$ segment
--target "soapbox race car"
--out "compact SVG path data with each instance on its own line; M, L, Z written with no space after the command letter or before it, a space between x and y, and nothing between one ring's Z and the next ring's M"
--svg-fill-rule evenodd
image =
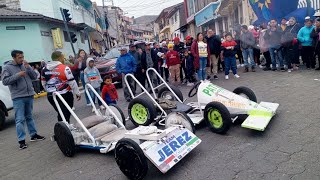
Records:
M275 114L279 104L275 103L263 102L257 103L257 99L253 91L246 87L238 87L232 92L213 84L207 80L196 83L191 89L188 95L190 98L197 95L197 102L184 103L183 95L179 88L168 84L158 73L155 69L149 68L146 73L148 81L150 85L153 96L141 85L133 75L127 74L125 78L126 83L133 100L129 103L128 110L129 117L135 126L144 125L157 124L169 127L175 124L183 126L190 130L194 129L194 125L200 124L203 120L214 133L224 134L228 131L232 123L241 123L241 127L260 131L264 131L271 119ZM128 83L128 78L132 78L143 90L142 94L134 95ZM156 87L153 87L150 76L154 76L155 74L162 83ZM188 122L192 121L192 126L184 126ZM156 95L156 88L158 92ZM141 95L148 95L146 97Z
M173 126L163 130L158 129L156 126L141 126L131 130L125 129L125 119L121 109L114 105L108 106L90 84L86 84L85 93L87 94L95 113L94 115L85 118L81 120L79 118L58 92L53 94L55 104L63 120L62 122L56 122L54 129L54 136L53 138L64 155L71 158L79 148L84 148L98 150L102 153L108 153L114 149L115 159L121 171L130 179L143 179L148 171L148 159L164 174L175 165L201 142L199 138L187 129L180 126ZM60 107L63 103L69 111L76 121L75 125L67 123L64 115ZM93 92L102 103L105 109L97 109L92 99L89 91Z

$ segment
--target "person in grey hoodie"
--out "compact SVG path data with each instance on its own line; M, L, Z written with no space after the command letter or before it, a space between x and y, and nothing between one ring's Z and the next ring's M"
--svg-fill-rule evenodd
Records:
M32 83L32 80L35 80L37 78L37 74L33 70L29 64L24 59L24 55L22 51L18 50L12 50L11 54L13 61L9 62L4 66L1 77L3 85L9 86L10 91L13 102L13 107L15 111L15 116L16 130L19 143L21 149L27 148L25 141L25 131L24 124L26 123L31 139L30 141L44 140L45 137L38 135L32 114L33 108L33 97L35 94Z
M85 84L89 84L95 89L98 94L101 94L100 88L103 81L100 74L98 69L95 67L94 66L94 59L90 57L87 60L87 66L84 70L84 78ZM96 96L90 89L89 91L91 96L94 103L95 103ZM103 105L102 107L102 103L98 98L98 103L101 109L105 108L104 107Z
M52 53L51 59L54 61L48 63L44 68L41 73L41 81L42 85L48 94L47 97L49 102L53 107L58 114L58 121L63 121L57 108L53 98L53 93L56 92L60 94L71 108L74 103L73 92L76 96L78 101L81 99L80 92L71 70L68 66L64 65L64 61L65 59L63 54L59 50ZM70 112L61 101L58 97L57 99L66 121L69 123L70 117L71 116Z

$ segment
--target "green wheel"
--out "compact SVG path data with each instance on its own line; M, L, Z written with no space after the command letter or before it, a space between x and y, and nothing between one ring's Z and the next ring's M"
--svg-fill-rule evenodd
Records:
M208 104L207 104L204 111L204 118L208 126L212 132L220 134L225 134L229 129L232 123L230 114L228 110L222 103L218 102L212 102Z
M152 121L156 118L156 114L157 114L155 105L149 99L135 98L129 104L128 109L128 113L130 118L132 122L135 126L138 126L142 125L143 126L147 126L152 123Z

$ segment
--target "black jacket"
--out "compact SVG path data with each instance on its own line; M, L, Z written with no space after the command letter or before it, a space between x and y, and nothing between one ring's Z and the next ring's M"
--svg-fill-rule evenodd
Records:
M185 48L184 43L180 42L180 44L178 45L174 45L174 48L173 49L179 53L181 55L183 55L184 51Z
M155 51L153 50L155 49L150 49L151 53L151 57L153 61L153 69L154 67L157 71L158 69L158 57ZM148 68L147 63L146 55L146 51L143 51L142 55L141 56L141 68L145 70Z
M313 38L313 44L312 42L313 47L317 49L318 50L320 50L320 43L319 38L320 28L313 28L315 29L311 32L310 37ZM319 56L318 58L320 58Z
M220 54L221 50L221 38L217 35L215 35L211 37L209 38L210 37L206 37L207 43L209 45L210 53L211 55L215 54L217 56Z

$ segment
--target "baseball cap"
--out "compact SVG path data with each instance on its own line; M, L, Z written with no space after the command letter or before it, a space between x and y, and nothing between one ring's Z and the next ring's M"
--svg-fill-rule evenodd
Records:
M180 38L178 37L176 37L172 40L175 41L180 41Z
M130 44L129 47L135 47L135 45L134 44Z
M320 17L320 11L316 12L313 16L316 17Z
M173 44L168 44L168 48L173 48Z
M126 50L128 49L124 46L123 46L119 48L119 51Z
M191 38L191 36L186 36L185 40L190 40Z

